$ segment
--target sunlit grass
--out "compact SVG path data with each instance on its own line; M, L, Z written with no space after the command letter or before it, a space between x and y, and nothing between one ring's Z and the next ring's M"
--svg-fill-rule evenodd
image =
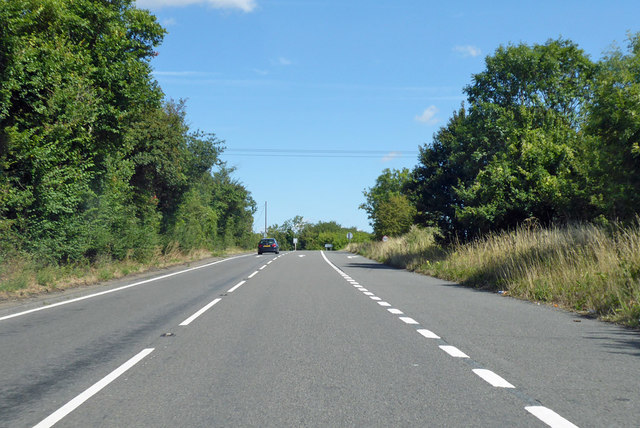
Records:
M3 258L0 262L0 300L29 296L51 291L59 290L121 278L128 275L144 272L156 268L162 268L173 265L192 262L215 256L240 253L247 250L235 248L225 251L212 252L207 250L194 250L186 252L182 251L177 244L166 246L163 252L159 248L149 260L139 261L127 256L124 260L113 260L107 256L98 258L91 263L87 262L57 266L43 265L29 256L14 255Z
M582 313L596 315L605 319L637 327L640 319L640 222L631 226L621 227L600 227L592 225L576 225L546 229L538 227L522 227L513 232L494 234L465 245L455 245L445 250L436 246L432 230L413 229L407 236L391 239L385 243L379 242L351 246L351 250L383 262L479 288L502 291L514 297L553 304Z

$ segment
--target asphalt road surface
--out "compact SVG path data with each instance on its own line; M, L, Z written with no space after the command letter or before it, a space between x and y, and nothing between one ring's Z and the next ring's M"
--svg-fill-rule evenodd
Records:
M345 252L294 252L259 256L252 254L172 269L0 307L0 427L108 427L373 426L584 427L640 427L640 333L552 308L462 287L436 279L391 268Z

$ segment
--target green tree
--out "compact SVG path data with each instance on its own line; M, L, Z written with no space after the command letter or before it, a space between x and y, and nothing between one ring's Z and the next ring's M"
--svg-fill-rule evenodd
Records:
M379 204L374 225L374 229L383 235L394 236L399 236L408 232L414 223L414 219L416 215L416 209L406 196L401 194L393 194L387 199L383 201Z
M132 0L105 2L82 0L71 2L60 0L16 0L0 2L0 38L3 42L0 51L0 214L2 223L9 224L22 237L25 250L37 252L41 259L51 261L77 259L89 250L87 246L89 230L82 214L95 193L104 187L102 182L113 159L123 159L123 131L142 110L143 105L159 101L161 93L152 83L149 61L164 32L149 13L135 9Z
M429 226L443 226L444 234L468 238L492 230L510 228L531 217L545 223L589 218L594 212L588 189L588 165L584 158L588 145L582 129L586 120L586 107L590 99L594 65L581 49L568 40L555 40L542 45L527 46L523 44L498 48L494 55L486 58L486 70L474 76L472 85L465 88L470 108L461 108L444 128L435 135L433 145L421 149L421 163L413 172L414 183L408 185L409 193L420 211L419 217Z
M381 204L388 202L391 197L400 195L404 193L406 187L411 180L410 171L407 167L400 170L385 169L377 179L374 186L363 191L365 198L365 202L358 207L367 212L371 224L377 237L382 237L387 231L381 229L383 223L379 219Z
M593 99L590 109L590 120L587 128L589 132L597 138L597 144L592 151L592 163L595 167L593 176L596 187L593 198L608 218L624 220L633 219L640 211L640 32L629 36L628 52L624 53L619 49L612 50L599 64Z

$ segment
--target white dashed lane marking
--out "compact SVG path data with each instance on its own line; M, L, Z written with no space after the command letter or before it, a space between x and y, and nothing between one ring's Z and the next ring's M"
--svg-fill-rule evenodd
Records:
M456 347L455 346L447 345L442 345L438 347L448 354L453 357L460 358L468 358L470 357Z
M412 318L408 317L400 317L398 318L407 324L414 325L420 324L417 321Z
M425 329L419 329L416 331L424 337L430 339L440 339L440 337L434 333L429 330Z
M241 286L245 283L247 282L243 280L227 291L229 293L231 293Z
M484 380L490 384L495 387L508 388L516 388L512 384L493 372L489 370L483 369L473 369L472 371Z
M540 420L550 426L556 428L578 428L577 426L561 416L552 410L547 408L543 406L528 406L524 408L526 410Z
M140 352L122 365L69 402L45 419L36 425L34 428L47 428L51 427L76 409L89 399L99 392L104 388L122 375L154 351L154 348L147 348Z
M439 336L435 333L427 329L419 328L416 331L423 337L427 339L434 339L440 342L439 347L452 357L464 359L469 364L475 367L472 370L475 374L492 386L498 388L504 388L517 390L513 385L503 378L490 370L477 368L480 364L470 359L469 356L456 347L448 344ZM549 426L556 428L576 428L578 427L552 410L542 406L526 406L525 410ZM391 314L398 315L405 314L400 310L395 308L391 308L391 304L374 295L365 288L360 286L358 283L332 263L328 259L322 250L321 254L327 264L331 267L348 282L366 295L371 299L376 300L379 305L386 308ZM409 325L419 325L419 322L410 317L402 316L398 318ZM536 401L525 397L525 401L531 402ZM518 397L523 398L522 392L518 392Z
M183 326L187 326L197 318L201 315L220 301L222 300L221 298L217 298L211 302L181 323L178 325Z

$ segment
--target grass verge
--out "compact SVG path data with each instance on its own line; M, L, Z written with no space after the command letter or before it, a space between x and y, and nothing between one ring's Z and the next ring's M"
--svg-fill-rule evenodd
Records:
M374 242L349 245L348 250L391 265L453 281L466 285L496 291L519 298L551 304L583 314L597 316L602 319L637 328L640 323L640 220L631 226L602 227L584 224L545 229L533 226L522 227L513 232L493 234L470 243L441 248L435 241L436 230L413 227L409 234L384 242Z
M159 249L149 260L139 261L129 257L119 261L106 257L98 258L91 263L87 262L63 265L59 266L43 265L31 257L23 255L3 259L0 263L0 301L34 296L40 294L101 282L151 270L200 260L210 257L236 254L247 251L237 248L233 248L218 252L213 252L206 250L193 250L186 252L182 251L178 246L169 246L163 253Z

